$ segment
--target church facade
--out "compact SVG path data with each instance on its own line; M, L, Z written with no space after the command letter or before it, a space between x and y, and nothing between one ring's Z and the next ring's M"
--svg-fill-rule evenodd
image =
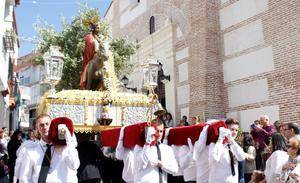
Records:
M243 130L249 130L249 125L262 114L269 114L271 123L277 120L284 122L291 122L300 121L300 53L300 2L296 0L203 0L199 1L189 0L113 0L104 17L111 27L113 37L125 36L139 45L136 54L132 56L131 61L135 66L133 72L129 76L131 87L136 87L141 91L142 64L151 55L157 58L161 64L165 75L170 75L170 81L164 83L164 100L166 108L177 121L182 116L200 116L201 120L215 118L236 117L241 123Z

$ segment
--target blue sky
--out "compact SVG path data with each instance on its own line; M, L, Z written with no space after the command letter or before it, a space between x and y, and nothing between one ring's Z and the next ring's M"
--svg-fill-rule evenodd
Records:
M26 37L32 37L36 35L36 33L32 25L37 22L37 17L41 17L44 20L53 25L57 31L61 30L61 17L64 16L69 22L71 19L71 17L77 14L78 7L78 3L82 3L87 2L88 6L94 8L98 8L102 18L110 3L112 0L21 0L21 4L16 7L16 19L18 28L18 32L19 36ZM33 43L21 41L19 51L19 57L25 55L29 53L35 49L36 45L32 44Z

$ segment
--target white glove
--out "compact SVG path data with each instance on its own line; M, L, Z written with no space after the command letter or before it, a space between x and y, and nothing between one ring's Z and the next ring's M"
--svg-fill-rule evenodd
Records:
M229 129L222 127L220 127L219 130L219 140L224 140L225 137L229 137L230 139L231 135L231 131Z
M74 134L73 136L72 136L69 130L65 124L59 124L58 127L59 130L63 130L61 129L65 130L65 135L64 133L65 137L66 143L68 146L72 146L76 147L77 145L77 140Z
M163 139L163 144L168 144L168 140L169 132L171 128L166 128L165 130L164 141Z
M122 141L124 137L124 132L125 126L123 126L120 130L119 141Z
M187 140L189 148L189 154L193 155L191 154L193 154L194 147L192 143L192 141L189 137Z
M147 133L146 136L146 143L151 144L154 140L154 136L156 132L157 131L153 128L155 127L147 127L146 130L147 128L146 133Z

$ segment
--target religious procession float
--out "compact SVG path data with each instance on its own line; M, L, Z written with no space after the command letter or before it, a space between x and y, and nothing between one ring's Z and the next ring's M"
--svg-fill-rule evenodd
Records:
M75 133L101 133L102 146L116 147L118 140L121 126L126 126L124 133L124 146L130 148L137 144L144 145L145 129L147 126L151 126L151 121L165 112L158 101L158 98L154 91L157 83L158 62L154 59L147 59L143 66L143 81L144 87L148 89L148 95L140 93L132 93L124 92L122 84L116 76L114 66L114 61L112 53L108 48L107 40L103 39L102 40L97 37L97 24L92 24L92 33L85 38L85 45L83 65L83 70L81 80L84 84L81 90L64 90L57 92L53 89L46 93L41 101L38 110L38 114L49 114L52 118L61 117L66 117L72 120ZM180 127L172 128L169 133L169 144L182 145L187 143L187 138L191 138L194 143L198 139L201 131L206 124L202 124L185 127ZM208 133L208 141L212 142L217 140L219 127L225 126L224 122L220 121L209 126ZM97 45L98 51L94 51Z

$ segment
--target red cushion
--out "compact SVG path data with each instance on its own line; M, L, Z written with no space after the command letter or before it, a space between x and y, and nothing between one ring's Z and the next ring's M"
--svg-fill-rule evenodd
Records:
M180 127L177 127L170 129L168 140L169 145L187 145L187 139L190 138L194 144L198 139L200 133L205 125L206 124L201 124L197 125ZM147 125L146 121L142 123L139 123L132 125L127 126L124 130L124 134L123 145L127 148L131 148L137 145L143 146L145 143L145 128ZM119 137L120 128L116 128L114 129L110 129L102 131L101 135L102 141L103 146L107 146L115 148L117 145ZM212 142L216 142L218 138L219 132L219 127L227 127L223 121L219 121L215 122L209 126L208 131L207 145Z
M135 146L136 145L143 146L145 143L145 128L147 125L147 123L145 122L141 123L138 123L133 125L127 126L124 130L124 136L123 143L124 147L129 148L131 148Z
M115 148L117 145L119 137L120 131L121 128L112 128L114 129L110 129L104 130L102 131L101 134L102 145L105 146L111 147Z
M224 121L217 121L219 122L215 122L211 124L208 128L208 133L207 140L206 144L209 145L211 143L216 143L218 139L219 135L219 128L222 127L228 128L227 127Z
M59 118L54 118L51 122L49 129L49 138L55 146L56 145L66 145L66 141L64 140L59 140L58 137L58 125L61 124L65 124L69 130L72 136L74 133L74 129L72 120L66 117L57 117Z
M200 133L205 125L206 124L200 124L198 125L187 126L181 127L176 127L171 129L169 133L168 140L168 144L171 145L176 145L180 146L181 145L187 145L187 139L190 138L191 138L193 144L198 140ZM219 128L222 127L226 127L225 123L223 121L219 121L211 124L208 128L208 130L207 145L213 142L215 143L217 141L219 133Z
M177 127L170 129L168 139L168 144L171 145L187 145L187 139L190 137L193 143L193 144L198 140L200 132L201 132L204 126L204 124L201 124L197 125Z
M147 126L147 122L141 122L143 123L139 123L127 126L126 127L124 130L124 134L123 143L124 147L129 148L131 148L137 145L143 146L145 142L145 127ZM116 128L114 129L110 129L102 131L101 136L103 146L107 146L115 148L117 145L119 137L120 132L120 128Z

